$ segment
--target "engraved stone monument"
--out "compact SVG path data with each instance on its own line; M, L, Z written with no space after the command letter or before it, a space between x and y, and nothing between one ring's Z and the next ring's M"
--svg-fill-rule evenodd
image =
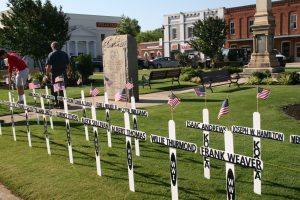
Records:
M138 80L137 52L137 47L135 39L129 35L116 35L114 36L110 36L104 39L102 43L103 51L104 55L103 56L104 76L105 82L109 81L113 84L105 84L105 91L107 92L109 100L114 100L115 94L125 87L125 83L129 82L133 83L134 87L129 92L129 101L131 96L134 96L136 101L139 101Z
M256 10L254 23L253 28L253 51L248 67L244 69L245 74L246 73L258 72L256 71L263 72L268 70L272 73L283 72L285 68L280 66L275 54L273 50L275 27L275 19L272 13L272 5L271 0L256 0Z

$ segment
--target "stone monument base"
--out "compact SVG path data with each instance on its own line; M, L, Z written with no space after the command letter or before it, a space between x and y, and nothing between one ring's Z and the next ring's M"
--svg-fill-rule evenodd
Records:
M277 67L261 68L263 67L256 68L252 67L250 68L249 66L247 69L246 67L243 71L244 74L252 74L254 72L266 72L267 70L271 72L272 73L277 73L284 72L285 70L285 68L283 67Z
M271 73L275 73L284 72L286 68L279 66L279 63L274 53L272 52L266 52L264 53L252 53L250 63L249 61L248 67L243 70L243 72L249 74L255 72L264 72L267 70L271 72Z

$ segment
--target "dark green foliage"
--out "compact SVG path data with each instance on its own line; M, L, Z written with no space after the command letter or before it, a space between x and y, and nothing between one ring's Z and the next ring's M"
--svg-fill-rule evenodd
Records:
M286 73L282 73L278 79L279 84L286 85L292 85L299 84L300 82L300 75L296 72L284 72Z
M82 77L82 81L85 82L88 78L89 76L93 74L94 69L93 68L92 60L91 59L91 55L87 54L80 54L79 56L75 58L75 61L76 67L79 73Z
M0 45L7 48L25 55L30 55L37 59L44 59L51 50L50 45L52 41L56 41L62 46L70 37L68 32L69 20L65 13L62 12L62 7L58 8L52 5L49 0L42 4L41 0L9 0L8 6L9 10L7 13L3 13L1 21L0 21L3 26L0 30Z
M227 29L226 24L224 20L219 18L214 18L210 17L203 20L199 20L194 23L194 26L193 33L196 38L191 40L190 43L193 47L196 50L203 53L208 56L215 61L218 50L221 49L226 39Z
M160 38L163 38L163 30L161 28L157 28L159 29L156 29L152 31L141 32L137 34L136 39L137 43L147 42L158 41L159 41Z
M198 68L188 67L184 67L182 68L181 69L181 74L180 79L183 81L189 81L193 78L195 77L199 77L199 75L202 70Z
M251 75L255 77L256 77L261 81L266 78L270 77L271 75L269 71L265 71L267 72L255 72Z
M134 19L131 19L131 18L124 15L123 15L119 24L117 28L116 29L117 34L118 34L122 35L127 34L131 35L132 37L136 37L140 31L141 27L138 24L138 20Z
M226 66L221 69L229 71L230 74L239 73L241 73L243 70L243 68L228 66Z

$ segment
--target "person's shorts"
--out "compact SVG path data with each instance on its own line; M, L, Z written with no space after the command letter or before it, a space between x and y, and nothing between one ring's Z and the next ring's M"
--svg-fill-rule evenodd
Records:
M25 82L26 84L28 78L29 70L30 69L26 68L24 70L17 72L15 83L16 83L16 86L21 86L25 85Z

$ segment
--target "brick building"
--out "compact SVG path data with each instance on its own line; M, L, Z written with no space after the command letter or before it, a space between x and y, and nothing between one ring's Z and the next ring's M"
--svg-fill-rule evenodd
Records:
M275 18L276 27L275 29L274 44L274 48L279 50L291 61L300 61L300 25L298 22L298 15L300 17L300 0L284 0L272 2L272 11ZM244 48L252 52L253 47L252 32L252 26L254 22L254 17L256 6L255 4L240 7L226 8L224 14L224 18L229 28L227 38L225 45L226 48Z
M155 58L158 57L163 57L163 50L162 41L158 41L156 42L149 42L139 43L137 46L138 53L138 57L146 60L150 60Z

